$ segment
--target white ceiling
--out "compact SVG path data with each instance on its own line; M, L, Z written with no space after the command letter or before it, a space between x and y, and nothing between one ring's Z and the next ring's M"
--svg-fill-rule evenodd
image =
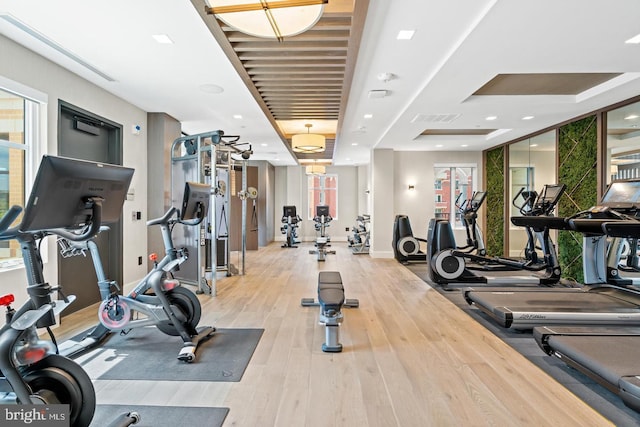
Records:
M623 43L640 32L640 2L636 0L540 0L533 2L506 0L371 0L343 124L337 137L333 163L340 165L368 163L371 149L468 151L488 148L640 94L640 46ZM276 165L292 165L296 163L188 0L57 0L0 0L0 33L37 52L146 111L168 113L183 123L183 131L190 134L219 129L253 143L254 159L267 160ZM470 96L498 73L574 73L578 72L625 73L620 77L576 96ZM501 129L488 136L447 137L439 136L417 137L426 129ZM69 51L114 80L110 81L73 61L24 31L27 27ZM412 120L418 115L451 115L456 118L449 123ZM405 42L395 38L399 30L416 30L413 39ZM167 34L175 43L161 46L150 35ZM387 98L369 99L370 90L388 90ZM223 87L223 93L213 94L202 90L207 84ZM384 83L378 77L382 73L392 73L396 77ZM493 122L484 119L491 115L498 117ZM523 116L535 116L524 122Z

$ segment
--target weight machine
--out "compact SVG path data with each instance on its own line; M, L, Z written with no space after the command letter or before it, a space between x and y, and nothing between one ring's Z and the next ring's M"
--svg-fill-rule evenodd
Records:
M357 215L356 223L352 229L352 236L348 236L348 244L353 254L369 254L369 249L370 231L369 227L370 221L370 214L363 214L358 216Z
M258 191L254 188L247 188L246 170L247 162L252 152L250 143L239 142L240 137L235 135L225 135L221 129L209 132L181 137L173 142L171 150L171 174L172 202L177 202L187 181L208 184L211 189L211 204L208 215L196 231L180 225L175 226L180 228L174 231L174 239L177 246L184 247L191 253L188 259L173 276L183 283L198 286L197 292L216 296L216 280L217 272L225 272L227 276L234 274L244 274L245 268L247 199L256 199ZM231 250L229 238L229 219L231 215L231 197L235 194L242 200L242 231L239 270L231 263ZM235 172L239 168L242 173L241 183L236 182Z

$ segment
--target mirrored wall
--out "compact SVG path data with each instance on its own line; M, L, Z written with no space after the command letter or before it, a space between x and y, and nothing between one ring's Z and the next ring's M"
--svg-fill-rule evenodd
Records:
M521 215L520 208L526 200L527 192L539 192L544 184L557 184L556 169L556 131L554 130L509 145L508 190L508 198L505 202L510 204L509 217ZM527 241L527 234L523 228L513 226L509 221L508 232L508 246L509 250L508 257L524 258L524 251Z
M640 178L640 102L636 102L607 112L606 117L607 128L606 137L606 166L607 164L606 184L610 184L612 180L619 179Z

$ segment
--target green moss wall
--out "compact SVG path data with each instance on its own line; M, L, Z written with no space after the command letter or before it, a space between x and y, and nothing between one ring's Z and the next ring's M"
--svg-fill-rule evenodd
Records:
M487 193L486 206L486 217L485 242L487 254L497 256L503 255L504 249L504 194L505 178L504 174L505 154L505 146L486 151L485 159L486 189Z
M559 204L559 216L570 216L597 204L597 119L595 115L568 124L559 128L558 151L559 159L558 182L566 185L567 189ZM563 277L583 282L582 261L582 234L566 231L560 231L558 238L558 251Z

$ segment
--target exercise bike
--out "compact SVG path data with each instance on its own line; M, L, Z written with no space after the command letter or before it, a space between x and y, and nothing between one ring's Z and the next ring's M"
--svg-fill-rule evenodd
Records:
M159 261L153 253L154 267L127 296L120 296L117 282L108 279L104 273L98 247L94 239L78 242L63 238L58 239L61 255L65 257L85 255L88 250L91 255L97 277L102 302L99 307L98 316L100 323L81 342L67 341L60 346L60 353L70 357L74 357L100 344L111 332L118 331L122 334L127 334L131 329L149 326L154 326L167 335L180 337L184 343L177 357L180 361L193 362L198 345L213 335L215 327L198 327L201 315L201 305L196 295L170 276L189 256L185 248L175 248L172 239L172 229L177 224L195 226L199 225L205 217L209 203L210 186L187 181L186 185L182 211L172 206L163 217L148 221L147 226L160 225L165 249L165 257Z
M129 168L50 156L43 156L22 220L18 226L9 228L23 208L14 205L0 220L0 240L18 240L27 276L27 288L28 300L17 310L11 307L14 300L13 294L0 297L0 304L6 308L6 323L0 330L0 388L4 393L0 399L2 404L42 404L41 414L46 414L50 409L48 405L68 404L69 410L67 420L71 426L87 427L93 418L96 402L94 387L87 373L76 362L56 353L55 338L50 327L56 324L56 317L75 300L75 296L64 296L61 288L52 286L45 281L43 270L44 263L40 255L40 243L49 235L61 236L72 241L82 241L93 237L98 231L102 222L116 222L120 216L133 171ZM38 336L38 328L46 328L52 341L42 339ZM53 292L58 292L62 299L54 301Z
M326 261L326 254L336 254L335 250L330 250L326 248L330 246L330 238L326 230L329 226L329 223L333 220L329 213L329 206L325 205L318 205L316 208L316 214L314 218L314 224L317 235L315 243L316 250L309 250L309 254L317 254L317 261Z
M296 244L301 243L298 239L297 232L298 225L302 219L297 215L296 206L291 205L287 205L283 207L283 211L281 233L286 235L286 241L281 247L293 248L297 248Z
M447 221L432 219L429 224L427 244L430 263L429 273L432 281L445 286L452 283L467 283L497 285L553 285L559 281L561 272L555 247L550 235L550 227L557 219L550 216L565 190L565 184L560 185L545 185L535 201L531 210L527 211L528 216L512 217L511 222L517 226L532 227L531 232L537 236L531 240L534 250L536 238L540 243L544 258L539 259L530 255L530 259L514 259L503 257L492 257L466 252L457 248L451 225ZM495 276L478 274L476 270L494 271L520 271L531 272L527 275L501 275ZM534 228L526 220L532 217L539 218Z

